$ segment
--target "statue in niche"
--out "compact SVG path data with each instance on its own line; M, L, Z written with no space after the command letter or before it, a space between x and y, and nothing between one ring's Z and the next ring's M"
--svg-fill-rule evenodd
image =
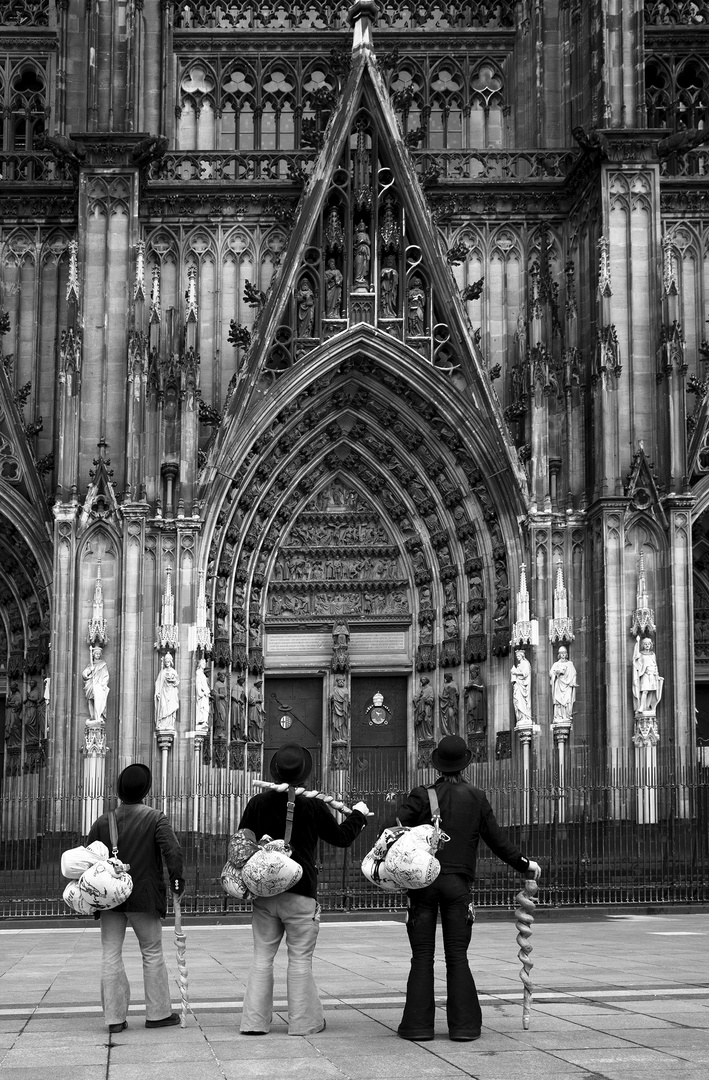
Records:
M468 581L469 599L474 600L481 599L484 594L482 577L480 573L476 571L470 574Z
M458 636L459 630L458 617L453 614L447 614L444 620L444 640L450 640L454 639Z
M501 627L507 625L509 613L509 602L507 597L503 595L498 597L493 617L493 620L498 627Z
M6 699L6 707L9 721L5 728L5 741L7 750L20 749L22 744L22 696L17 682L11 682L10 691Z
M248 633L249 643L249 648L259 648L261 645L261 630L259 625L250 625Z
M551 667L550 672L551 693L553 705L553 723L571 724L572 719L572 712L576 696L577 682L575 665L568 659L568 649L564 646L560 646L557 659Z
M426 561L425 555L421 548L413 551L411 557L413 566L415 571L426 571L428 568Z
M202 658L198 661L195 679L196 711L195 716L195 730L197 735L208 735L209 731L210 688L206 673L206 660Z
M298 336L308 338L312 336L315 308L315 296L309 281L307 277L302 277L296 296Z
M219 671L213 693L214 695L214 734L216 738L222 739L226 739L228 727L228 689L226 684L224 671Z
M40 724L42 693L39 688L37 679L32 679L28 693L24 703L25 707L24 713L25 745L29 746L38 744L40 740Z
M408 292L408 303L407 322L408 334L415 336L422 336L425 331L425 292L422 285L421 278L417 275L413 275Z
M335 681L335 685L330 697L330 719L332 740L333 744L347 743L349 736L350 706L350 699L343 676L338 676Z
M342 619L335 622L333 626L333 645L337 647L347 647L349 643L349 639L350 633L347 621Z
M172 653L166 652L163 658L162 665L155 683L155 715L156 731L174 732L179 706L179 677L174 667Z
M384 317L393 317L397 316L398 284L399 276L396 266L396 259L392 254L385 257L381 272L381 287L380 314Z
M432 599L430 587L427 584L420 587L419 592L419 603L421 609L430 609L432 606Z
M244 676L239 676L232 682L230 697L230 736L231 742L245 737L246 693L244 687Z
M357 226L354 241L354 279L356 284L361 285L367 285L370 264L371 250L370 240L366 226L361 219Z
M445 673L444 682L439 699L439 713L441 725L441 731L443 735L458 735L459 699L459 690L450 673Z
M109 672L106 662L102 660L102 647L94 646L91 650L91 663L82 671L82 676L89 714L91 724L105 723L109 690Z
M341 314L341 304L343 275L337 267L334 258L329 258L325 272L326 304L326 318L340 318Z
M424 623L421 627L419 637L419 641L421 645L429 645L433 644L433 626L429 623Z
M262 743L265 721L265 710L263 709L262 680L257 680L249 692L248 701L248 741L252 743Z
M483 633L483 614L480 612L473 612L470 617L470 633L471 635Z
M487 719L485 713L485 688L480 678L480 669L478 665L471 665L469 669L469 682L464 686L465 700L465 711L466 733L473 736L483 734L487 726Z
M420 680L420 687L414 697L414 714L415 736L418 741L424 741L433 740L434 734L434 717L435 695L429 679L423 675Z
M444 595L446 604L457 604L457 584L455 579L449 579L444 584Z
M515 653L515 663L511 670L511 675L514 713L515 711L516 724L526 727L532 725L531 698L531 666L523 650L518 648Z
M647 716L655 716L657 707L662 695L664 680L659 674L656 657L652 640L648 637L641 638L638 633L633 655L633 667L632 688L635 712Z

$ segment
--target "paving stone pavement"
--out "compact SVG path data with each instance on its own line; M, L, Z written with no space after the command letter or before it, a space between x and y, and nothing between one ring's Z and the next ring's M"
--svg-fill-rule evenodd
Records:
M191 1005L186 1028L145 1030L139 949L130 931L123 954L133 993L128 1028L118 1036L107 1033L99 1005L100 939L95 925L87 920L43 929L28 923L0 930L0 1069L5 1080L219 1080L258 1078L285 1080L371 1080L472 1077L482 1080L528 1080L532 1076L563 1080L702 1080L709 1078L709 914L602 915L582 921L539 910L532 937L535 992L529 1031L521 1027L521 986L512 912L507 920L481 918L476 925L469 953L483 1007L483 1037L475 1043L450 1042L444 1020L445 969L441 959L436 968L439 1003L435 1041L417 1045L396 1037L409 961L408 945L402 919L375 921L323 921L313 967L324 1003L327 1029L311 1037L288 1037L285 1016L285 945L277 957L275 1013L269 1036L240 1036L238 1026L252 946L249 925L186 925ZM163 943L172 976L177 975L172 935L166 923Z

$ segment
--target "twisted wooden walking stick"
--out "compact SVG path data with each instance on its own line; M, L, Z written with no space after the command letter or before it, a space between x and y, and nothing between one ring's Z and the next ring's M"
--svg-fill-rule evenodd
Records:
M299 786L294 789L296 795L302 795L308 798L315 798L322 801L335 810L347 814L351 814L354 810L340 801L336 800L335 797L315 790L310 790ZM287 791L289 786L287 783L277 783L259 780L253 782L255 787L269 789L277 791ZM373 812L370 812L368 816L373 816Z
M178 975L177 980L181 997L181 1011L180 1026L185 1029L188 1004L188 974L186 962L186 936L182 928L182 917L180 900L177 894L173 894L174 920L175 918L174 933L176 948Z
M530 1023L530 1009L532 1001L533 987L530 974L533 964L531 957L532 947L530 939L532 931L531 926L534 921L534 916L538 886L535 878L531 877L526 880L524 888L517 894L515 913L517 933L516 941L519 947L518 957L522 965L520 976L524 988L523 995L523 1029L528 1031Z

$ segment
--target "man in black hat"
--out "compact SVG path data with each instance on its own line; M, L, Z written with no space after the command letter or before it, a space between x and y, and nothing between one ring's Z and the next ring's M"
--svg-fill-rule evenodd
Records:
M425 888L409 891L407 929L412 955L404 1013L397 1032L403 1039L425 1042L434 1038L435 1003L434 992L434 959L437 916L440 909L447 977L447 1020L450 1038L455 1041L471 1041L480 1037L482 1016L474 980L468 964L467 952L472 932L472 920L469 913L471 887L475 877L477 847L481 838L498 857L520 872L532 874L537 880L542 870L537 863L525 857L500 828L484 792L465 781L462 774L473 756L461 737L450 735L443 738L431 755L432 765L440 772L434 786L440 810L442 829L450 838L436 854L442 868L437 879ZM402 825L413 826L431 823L432 815L429 787L415 787L393 817L385 823L385 828L399 820Z
M253 925L254 955L245 996L240 1030L242 1034L257 1035L268 1033L272 1017L273 995L273 962L284 933L288 952L287 987L289 1035L307 1035L316 1033L325 1027L322 1007L312 974L312 958L318 934L320 909L316 899L315 849L318 839L337 847L349 847L367 822L368 808L362 801L355 804L352 813L340 824L322 801L298 795L294 800L291 840L292 858L304 868L301 879L285 892L274 896L253 898ZM274 839L284 839L286 826L288 794L270 789L256 795L247 803L239 828L252 830L258 839L267 834ZM270 772L274 781L295 787L303 784L311 772L312 759L308 750L296 742L281 747L271 759Z
M126 1029L130 990L122 958L122 949L127 925L131 924L139 943L142 955L147 1029L179 1024L179 1014L172 1012L169 980L162 949L162 919L167 915L166 892L163 874L163 857L167 866L171 891L179 896L184 890L182 850L173 830L162 812L142 803L151 786L151 773L147 765L135 763L124 769L118 777L117 794L121 802L115 812L118 834L118 859L129 864L133 887L130 897L118 907L100 911L102 952L101 997L105 1020L112 1034ZM99 839L111 850L109 815L104 813L91 827L87 844Z

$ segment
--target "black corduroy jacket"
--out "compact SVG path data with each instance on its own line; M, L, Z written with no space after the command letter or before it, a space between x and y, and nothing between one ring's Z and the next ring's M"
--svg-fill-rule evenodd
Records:
M348 848L368 821L363 814L355 810L342 823L338 823L332 813L322 801L300 795L295 797L295 804L291 837L292 858L303 867L302 878L287 891L316 899L317 879L315 863L315 850L319 838L335 847ZM239 825L240 829L251 829L259 841L266 833L273 839L283 839L285 834L287 807L287 792L268 790L252 797L245 808Z
M183 877L183 858L181 846L165 815L159 810L139 804L120 804L116 811L118 831L118 857L122 862L129 863L133 886L130 898L113 910L141 912L165 917L167 911L166 888L163 869L163 858L171 880ZM111 845L108 814L103 814L91 827L87 844L99 839L111 850Z
M526 871L530 862L511 841L497 822L485 792L466 782L452 782L440 777L435 784L443 830L451 839L439 849L436 856L441 864L441 873L458 873L474 881L478 846L480 838L504 862L521 872ZM431 810L428 790L424 785L413 789L393 817L387 820L382 827L392 827L398 818L402 825L413 826L431 823Z

